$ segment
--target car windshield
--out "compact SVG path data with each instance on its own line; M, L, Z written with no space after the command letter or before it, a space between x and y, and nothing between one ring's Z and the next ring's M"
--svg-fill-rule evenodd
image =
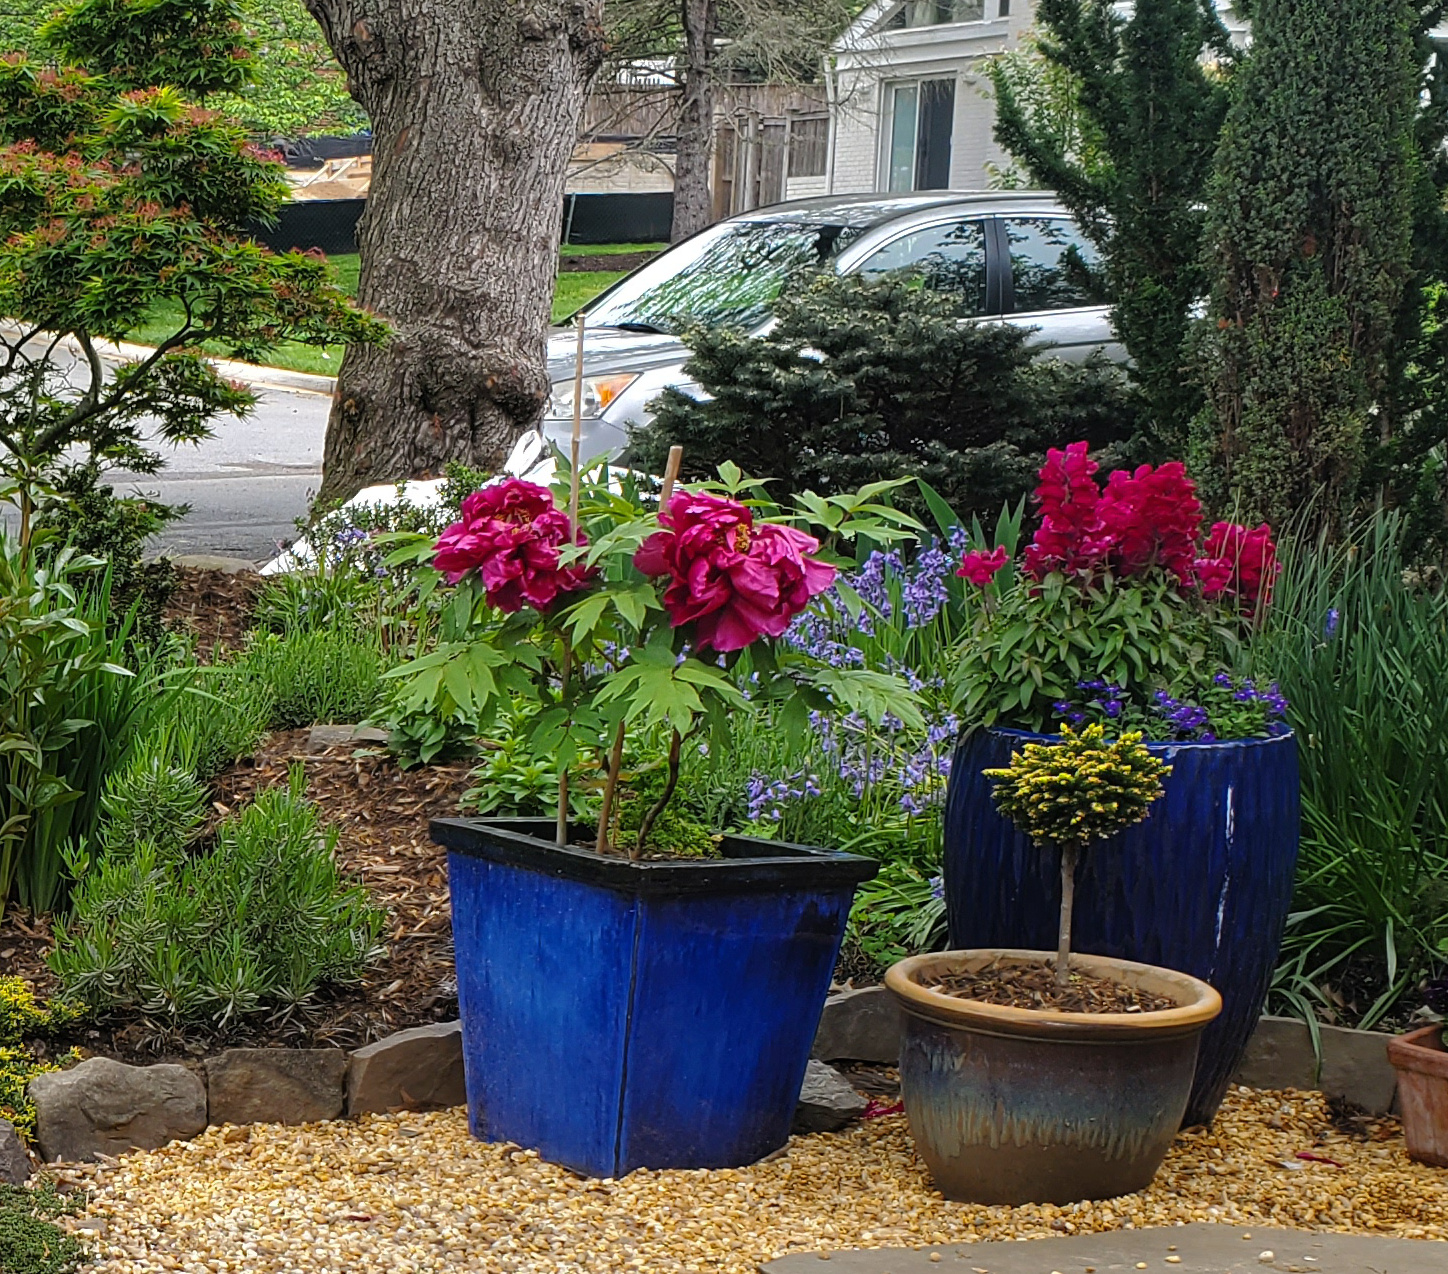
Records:
M745 221L720 223L684 242L625 279L585 309L588 325L679 334L692 324L754 328L768 319L772 304L793 275L825 265L863 231L858 228L834 224Z

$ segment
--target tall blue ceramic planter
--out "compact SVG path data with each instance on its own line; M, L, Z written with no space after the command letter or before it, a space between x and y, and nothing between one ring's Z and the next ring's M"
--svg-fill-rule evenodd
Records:
M1183 1124L1210 1123L1240 1062L1265 1001L1292 893L1299 838L1300 805L1296 741L1290 736L1207 744L1150 744L1150 750L1174 767L1147 821L1084 852L1078 869L1073 924L1073 949L1177 970L1202 979L1222 994L1223 1012L1203 1035L1194 1085ZM1054 852L1040 850L998 814L983 769L1007 765L1013 750L1045 736L994 729L974 731L961 742L953 758L946 813L944 874L951 948L1009 947L1054 951L1060 898L1059 862Z
M543 1158L595 1177L618 1177L636 1168L718 1168L752 1163L785 1143L856 884L875 875L877 863L857 856L748 838L724 838L722 860L634 862L553 844L551 821L443 819L432 822L432 838L447 849L470 1128L475 1137L535 1148Z

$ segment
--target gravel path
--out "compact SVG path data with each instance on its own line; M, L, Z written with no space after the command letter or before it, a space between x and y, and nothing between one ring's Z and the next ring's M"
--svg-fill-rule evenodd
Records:
M582 1180L526 1152L470 1140L462 1111L384 1116L298 1128L213 1129L196 1140L76 1173L72 1179L93 1189L88 1217L106 1219L98 1240L97 1274L150 1274L154 1271L266 1274L480 1271L526 1274L601 1274L636 1270L656 1274L753 1274L757 1263L793 1251L937 1244L1214 1220L1448 1239L1448 1173L1410 1163L1391 1120L1350 1135L1334 1130L1320 1095L1237 1091L1231 1095L1213 1130L1181 1135L1152 1189L1143 1194L1098 1204L1010 1208L949 1204L933 1193L899 1116L875 1120L840 1134L797 1138L776 1159L737 1171L637 1172L619 1181Z

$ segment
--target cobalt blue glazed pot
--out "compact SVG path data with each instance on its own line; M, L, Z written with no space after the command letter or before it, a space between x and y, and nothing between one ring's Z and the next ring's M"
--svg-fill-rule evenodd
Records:
M785 1144L856 885L876 875L878 864L859 856L750 838L724 837L721 859L635 862L553 842L552 820L439 819L431 823L432 838L449 850L449 878L470 1129L480 1140L512 1142L538 1151L542 1158L594 1177L617 1177L637 1168L720 1168L751 1163Z
M1212 984L1223 996L1223 1012L1204 1034L1185 1125L1211 1122L1244 1053L1267 996L1291 899L1298 848L1300 813L1297 746L1293 735L1207 744L1149 744L1150 750L1174 767L1146 822L1084 851L1077 869L1072 950L1181 971ZM953 757L947 801L943 866L951 947L1054 949L1060 900L1059 863L1055 850L1040 850L998 813L984 769L1008 765L1013 749L1046 736L1001 729L980 729L963 738Z
M904 1010L900 1066L902 1093L912 1136L937 1186L948 1199L987 1204L1063 1203L1122 1196L1148 1187L1179 1128L1192 1084L1201 1033L1222 1008L1217 991L1197 978L1132 962L1072 954L1072 968L1165 997L1176 1006L1155 1012L1098 1014L1015 1008L961 999L930 988L939 975L1053 961L1051 951L994 950L940 952L905 959L887 971L886 984Z

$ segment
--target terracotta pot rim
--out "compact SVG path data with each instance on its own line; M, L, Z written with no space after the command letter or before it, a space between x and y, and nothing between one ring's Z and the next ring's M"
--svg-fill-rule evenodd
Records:
M1206 982L1182 972L1115 958L1072 953L1070 965L1092 975L1151 985L1153 990L1178 997L1178 1007L1153 1012L1100 1014L1014 1008L958 998L921 987L918 979L925 973L972 964L978 967L999 959L1012 963L1053 962L1056 953L1022 949L982 948L931 953L907 958L889 968L884 983L907 1013L947 1026L1003 1034L1076 1042L1160 1038L1201 1031L1222 1012L1222 1001L1218 992Z
M1441 1034L1448 1023L1428 1025L1389 1039L1386 1046L1388 1059L1395 1069L1428 1075L1448 1080L1448 1050L1441 1042Z

